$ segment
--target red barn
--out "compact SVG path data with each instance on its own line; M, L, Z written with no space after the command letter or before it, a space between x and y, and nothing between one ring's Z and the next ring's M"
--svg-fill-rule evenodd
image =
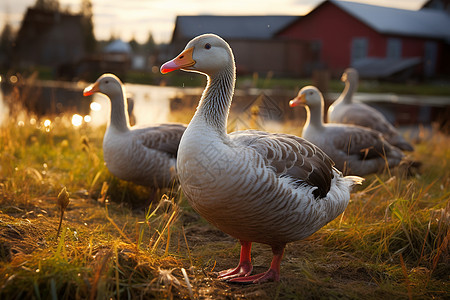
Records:
M448 73L449 69L450 16L443 11L432 9L423 9L416 11L383 7L344 1L329 0L323 2L308 14L298 19L278 32L277 37L310 41L314 42L319 52L321 64L335 75L341 74L345 68L352 66L359 70L361 77L384 78L401 74L409 76L411 72L422 77L429 77L444 73Z
M177 16L169 51L160 60L165 60L178 54L185 46L188 41L196 36L206 33L214 33L225 39L232 47L236 62L238 73L250 73L257 72L263 74L270 72L274 74L288 76L297 76L306 75L304 65L313 60L314 52L309 48L309 43L296 39L275 38L275 34L283 28L298 18L297 16L279 16L275 15L255 16L226 16L201 15L197 16ZM258 49L257 56L254 49Z

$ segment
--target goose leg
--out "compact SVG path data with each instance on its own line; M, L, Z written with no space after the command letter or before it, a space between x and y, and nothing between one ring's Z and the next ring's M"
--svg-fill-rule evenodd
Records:
M280 246L272 246L273 258L269 270L263 273L258 274L250 276L247 276L230 279L229 282L238 283L260 283L272 281L279 281L280 275L280 266L284 251L285 244Z
M244 241L240 241L241 245L240 258L239 264L236 268L232 269L225 270L220 272L218 277L223 280L226 280L237 277L242 277L248 276L251 272L253 268L251 261L251 242Z

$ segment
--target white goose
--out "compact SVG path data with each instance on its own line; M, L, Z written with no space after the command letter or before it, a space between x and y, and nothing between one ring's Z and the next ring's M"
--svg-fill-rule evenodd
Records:
M381 133L371 129L359 126L342 124L323 124L323 118L324 102L323 97L319 90L315 87L311 86L306 86L300 90L297 97L290 101L290 106L306 105L307 117L306 123L303 129L302 136L306 139L322 149L325 153L331 157L336 164L336 167L345 174L351 174L361 176L382 171L386 166L393 167L398 165L404 157L403 153L397 148L391 145L382 137Z
M358 125L372 129L382 133L383 137L392 145L402 150L409 151L413 151L414 149L412 145L408 143L390 122L377 110L363 103L354 103L352 100L354 94L358 87L359 76L357 70L349 68L344 71L341 80L346 83L344 90L340 96L328 109L328 123L338 123Z
M285 134L273 134L265 132L249 130L227 134L226 125L235 84L235 63L231 48L224 40L214 34L205 34L192 39L181 54L161 67L161 72L166 73L178 69L207 75L208 81L196 112L180 142L177 162L180 184L192 207L202 216L221 230L239 240L241 244L240 263L235 269L226 270L219 273L220 279L238 282L253 282L278 281L281 261L286 243L306 238L335 218L345 210L349 200L351 187L355 184L361 183L363 179L358 177L343 177L341 173L332 167L333 161L318 148L301 138ZM265 243L272 247L273 259L269 271L257 275L249 276L252 270L251 257L251 242Z
M125 89L119 78L112 74L104 74L93 84L84 89L83 95L87 96L97 93L102 93L110 99L111 105L111 113L103 141L103 152L106 165L110 172L121 179L145 186L156 188L170 187L176 176L176 159L179 142L187 126L179 124L163 124L147 127L130 127L127 106Z

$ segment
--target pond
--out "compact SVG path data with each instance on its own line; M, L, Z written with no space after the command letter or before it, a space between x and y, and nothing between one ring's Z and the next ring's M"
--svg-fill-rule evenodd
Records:
M82 94L84 87L88 86L88 83L73 83L49 81L36 81L28 84L24 83L19 86L22 95L26 95L25 103L37 116L57 115L61 113L65 113L74 116L73 121L74 125L80 125L84 122L87 122L94 126L99 126L107 123L110 113L110 102L107 97L101 94L96 94L86 98ZM140 125L158 123L168 122L170 111L170 99L181 93L201 92L201 89L195 88L170 87L133 84L125 84L127 94L133 101L134 105L133 114L135 118L136 125ZM6 99L7 97L11 97L11 87L0 89L0 125L9 115L9 110Z
M33 102L34 109L42 111L51 110L54 115L65 113L73 116L72 123L77 126L87 122L96 127L108 122L110 111L110 102L104 95L98 94L88 97L83 97L82 91L89 83L74 83L50 81L37 81L29 83L22 83L20 87L30 98L27 103ZM420 124L427 126L434 122L438 122L441 128L448 127L448 117L450 106L450 97L411 96L388 94L370 94L358 93L354 95L355 101L367 103L382 112L388 120L397 126L415 128ZM136 125L140 125L169 122L171 113L175 110L182 110L186 108L194 110L204 87L194 88L157 86L137 84L125 84L127 94L133 101L134 105L133 113ZM235 120L239 120L243 117L251 117L252 110L257 106L260 117L272 116L274 121L279 123L288 120L295 120L300 126L306 117L302 110L293 110L288 107L288 100L294 96L293 91L279 90L265 90L249 89L247 90L236 90L234 97L229 123ZM8 108L5 104L5 88L0 94L0 124L9 116ZM331 93L327 95L328 104L338 97L340 93ZM239 129L245 129L236 127L233 131ZM262 129L268 129L265 125Z
M186 93L199 89L193 88L187 88L169 87L134 84L125 84L127 93L127 97L131 98L134 102L133 113L137 125L160 123L168 122L171 111L170 106L170 99L181 93ZM109 118L110 110L110 103L106 96L99 94L94 94L92 99L90 115L92 119L91 123L95 126L105 124Z

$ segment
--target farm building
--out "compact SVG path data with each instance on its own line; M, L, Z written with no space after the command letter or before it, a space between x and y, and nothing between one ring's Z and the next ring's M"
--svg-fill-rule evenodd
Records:
M315 60L314 52L309 43L296 39L281 39L276 37L277 32L299 18L296 16L217 16L203 15L199 16L177 16L175 27L172 37L170 50L166 58L172 57L179 53L190 39L205 33L214 33L227 40L234 52L238 73L255 72L263 73L271 72L281 75L304 75L310 67L310 62Z
M22 68L26 68L41 65L50 66L55 68L63 64L72 63L82 58L85 54L85 49L83 35L83 16L79 14L71 14L65 13L55 10L50 10L38 8L28 8L21 25L16 41L14 52L14 59L17 65Z
M320 60L336 75L341 73L347 66L352 66L358 69L362 77L386 78L396 76L409 76L413 73L422 77L431 77L437 74L449 72L450 38L450 16L442 10L430 9L423 9L415 11L377 6L344 1L329 0L323 2L308 14L300 18L279 31L276 36L291 39L305 40L315 42L320 54Z
M105 45L101 52L93 54L87 55L77 62L73 67L75 71L76 77L85 79L86 80L94 81L101 73L113 73L115 74L124 80L126 77L126 72L131 69L133 57L133 52L129 43L125 42L120 39L116 39Z
M436 9L443 10L450 14L450 0L430 0L426 2L425 2L423 6L423 8L431 8Z
M346 1L328 0L321 3L305 16L181 16L177 17L171 43L171 52L167 54L167 58L172 57L181 51L189 39L203 33L215 33L226 39L233 49L239 72L273 72L277 75L288 75L295 76L310 75L314 69L328 69L335 76L339 76L345 68L352 66L359 70L361 77L374 78L406 79L412 76L419 78L427 78L450 73L450 14L446 13L446 1L429 1L425 5L429 7L417 11L370 5Z

